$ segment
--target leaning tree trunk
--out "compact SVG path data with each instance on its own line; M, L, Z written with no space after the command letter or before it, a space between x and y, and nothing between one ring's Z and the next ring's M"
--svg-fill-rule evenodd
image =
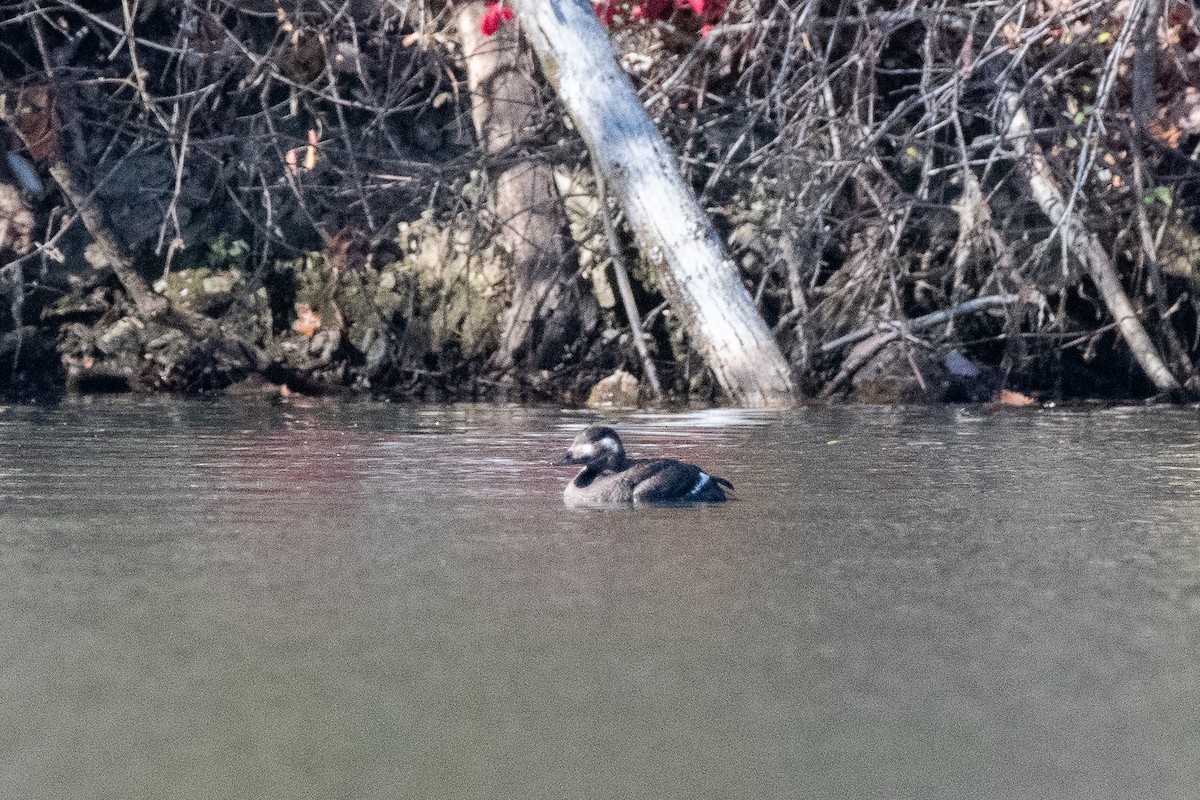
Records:
M1072 254L1084 264L1104 303L1137 362L1159 392L1168 395L1178 392L1181 386L1165 363L1141 322L1122 284L1116 269L1095 233L1086 228L1079 216L1069 207L1042 150L1033 138L1032 125L1021 103L1019 92L1010 87L1001 92L999 100L1007 116L1004 135L1021 159L1019 163L1028 181L1032 196L1052 223L1060 228L1060 233Z
M534 369L548 369L560 363L577 338L589 335L583 320L596 319L596 310L585 306L595 301L580 289L575 251L571 245L568 221L555 183L552 163L538 155L540 124L536 92L530 81L534 61L515 24L502 25L493 36L484 36L479 28L484 9L483 2L468 2L458 14L459 33L466 61L474 127L486 153L502 162L494 174L494 210L503 227L499 239L512 255L513 294L510 314L493 364L506 372L521 360Z
M626 74L619 67L591 4L585 0L513 0L517 16L544 69L635 231L644 254L661 269L664 294L684 323L688 334L729 399L746 406L784 406L794 401L790 369L771 333L758 312L733 263L692 192L679 175L676 159L646 114Z

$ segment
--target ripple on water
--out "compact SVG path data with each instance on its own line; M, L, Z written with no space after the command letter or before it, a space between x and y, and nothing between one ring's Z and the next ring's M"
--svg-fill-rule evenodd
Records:
M1200 536L1197 531L1195 413L1164 410L1007 414L975 409L802 409L786 412L592 412L485 406L437 408L298 400L290 403L113 398L46 409L9 407L0 417L0 704L7 720L0 784L17 797L262 796L405 797L1187 797L1200 782L1200 692ZM560 497L571 470L552 465L579 429L598 418L617 426L634 454L685 457L735 481L739 501L712 507L568 512Z

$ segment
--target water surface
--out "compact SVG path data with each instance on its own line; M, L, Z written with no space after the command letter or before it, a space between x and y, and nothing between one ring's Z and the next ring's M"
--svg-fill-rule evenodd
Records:
M737 483L739 501L715 507L571 511L560 500L569 472L550 464L590 417L584 413L489 407L417 408L384 404L104 398L49 407L0 408L0 783L16 798L1198 798L1200 783L1200 456L1196 410L994 414L972 409L807 409L780 415L727 412L612 415L633 455L667 454L701 464Z

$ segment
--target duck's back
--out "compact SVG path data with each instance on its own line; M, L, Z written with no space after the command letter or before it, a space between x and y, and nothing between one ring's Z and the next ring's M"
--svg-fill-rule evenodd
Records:
M681 462L671 459L656 459L658 460L633 462L630 469L638 472L632 494L632 500L644 502L669 502L676 501L699 502L719 502L727 499L722 485L733 487L728 481L711 476L696 465Z
M722 486L733 487L727 480L710 476L698 467L671 459L631 460L624 470L603 472L590 476L585 472L569 484L564 494L566 502L577 505L598 504L614 504L636 502L719 502L727 499Z

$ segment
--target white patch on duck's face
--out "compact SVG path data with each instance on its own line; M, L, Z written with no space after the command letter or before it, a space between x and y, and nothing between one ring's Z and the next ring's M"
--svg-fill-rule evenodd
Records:
M696 484L689 493L689 496L695 496L709 483L710 477L707 473L701 472L699 478Z
M597 440L577 442L573 443L569 451L570 455L574 458L581 461L589 461L606 453L617 453L621 450L620 442L612 436L605 436Z

